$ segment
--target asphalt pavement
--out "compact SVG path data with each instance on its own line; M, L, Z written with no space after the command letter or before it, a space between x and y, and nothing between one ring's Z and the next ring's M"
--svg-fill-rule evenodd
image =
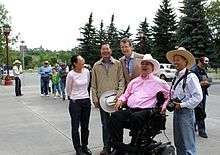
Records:
M53 96L47 97L40 97L39 78L36 73L26 73L22 79L23 84L22 89L24 95L20 97L16 97L14 91L14 86L4 86L0 85L0 155L75 155L71 140L70 123L70 119L68 111L68 101L63 101L59 98L54 99ZM210 89L207 104L207 112L208 116L206 120L208 135L208 139L201 138L197 136L197 143L198 155L220 155L220 111L219 113L220 105L219 103L220 99L220 86L217 81ZM89 147L92 151L94 155L99 155L99 153L102 149L101 125L99 111L93 107L92 108L90 123L90 128ZM168 113L166 128L167 128L165 132L171 142L173 142L172 129L172 113ZM156 138L163 142L167 141L165 134L159 134ZM125 141L128 142L130 138L128 135L128 130L125 133Z

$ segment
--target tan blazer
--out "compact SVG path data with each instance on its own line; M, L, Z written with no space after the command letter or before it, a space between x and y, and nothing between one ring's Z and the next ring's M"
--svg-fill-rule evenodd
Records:
M125 80L125 85L127 88L128 83L133 79L139 76L140 74L140 63L144 55L143 54L139 54L139 53L134 52L132 53L133 55L134 60L133 65L132 72L129 76L127 69L126 70L125 58L126 60L125 56L121 57L119 60L121 61L123 69L123 73Z
M95 104L99 104L99 99L103 92L110 90L117 90L117 96L120 96L124 91L124 85L125 81L124 80L121 62L113 58L111 58L111 63L107 71L102 61L102 59L96 62L93 67L92 72L92 78L91 83L92 95L93 103Z

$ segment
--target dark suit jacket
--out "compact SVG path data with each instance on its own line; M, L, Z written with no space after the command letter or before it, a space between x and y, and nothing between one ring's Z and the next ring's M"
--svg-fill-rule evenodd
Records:
M140 63L144 55L142 54L138 54L140 53L133 52L134 56L133 68L132 71L131 75L129 75L127 69L126 70L125 58L126 60L125 56L121 57L119 60L121 61L123 69L123 73L125 80L125 85L127 88L128 83L133 79L139 76L140 74Z

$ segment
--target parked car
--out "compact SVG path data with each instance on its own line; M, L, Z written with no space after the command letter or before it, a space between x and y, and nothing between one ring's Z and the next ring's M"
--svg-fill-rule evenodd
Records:
M0 76L2 80L5 76L6 78L7 72L7 68L9 71L9 75L11 79L14 79L13 68L13 67L9 65L10 66L4 65L2 66L4 67L0 67Z
M175 76L175 74L177 70L174 68L176 67L171 64L161 63L160 64L160 70L157 75L162 79L166 80L167 81L171 81Z

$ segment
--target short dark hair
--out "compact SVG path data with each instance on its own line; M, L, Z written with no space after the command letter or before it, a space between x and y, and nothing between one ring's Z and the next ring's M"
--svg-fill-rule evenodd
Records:
M120 43L127 43L127 41L132 48L132 42L129 38L125 37L126 38L122 38L120 41Z
M100 46L100 48L104 45L109 45L109 48L110 46L109 42L105 41L103 41Z
M78 56L81 56L77 54L73 55L71 58L71 62L70 63L73 67L74 69L75 67L74 63L76 63L78 62Z

